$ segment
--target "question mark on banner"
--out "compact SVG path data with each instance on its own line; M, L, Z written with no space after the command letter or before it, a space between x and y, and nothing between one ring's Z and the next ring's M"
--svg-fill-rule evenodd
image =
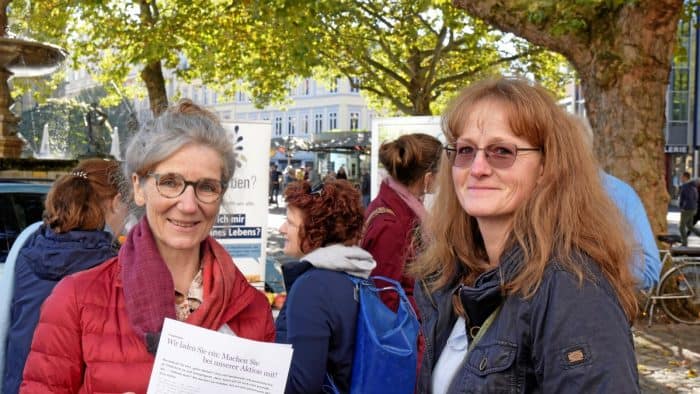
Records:
M256 229L257 235L257 237L260 237L261 235L261 227L257 227Z
M253 188L254 188L256 183L257 177L254 175L251 176L252 184Z

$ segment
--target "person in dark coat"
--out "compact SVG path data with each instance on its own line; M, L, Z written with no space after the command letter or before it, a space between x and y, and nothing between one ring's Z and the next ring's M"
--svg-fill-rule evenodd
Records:
M118 162L99 159L90 159L81 162L76 168L56 181L46 197L44 223L27 241L19 253L15 267L14 288L11 306L11 320L7 340L6 365L4 375L3 394L17 393L22 380L22 374L40 312L41 305L61 279L68 275L91 268L116 255L117 251L116 237L121 233L127 210L126 204L122 202L119 190L120 169Z
M416 279L415 298L421 314L426 347L415 392L430 394L474 392L545 393L635 393L640 392L631 326L637 312L634 278L631 269L633 234L625 230L625 219L604 190L592 148L586 144L580 122L574 121L545 89L521 78L502 78L477 82L460 92L443 115L442 124L447 143L437 176L436 208L426 220L431 240L411 269Z
M680 228L681 242L683 246L687 246L688 240L687 241L688 236L691 232L700 237L700 232L694 228L694 217L698 209L698 191L695 183L690 180L690 172L684 172L681 176L681 182L679 199L680 215Z
M336 174L336 179L348 180L346 179L348 179L346 171L344 167L344 166L341 165Z
M283 264L283 274L288 295L276 321L276 342L291 344L294 350L286 386L285 393L321 393L327 376L335 385L339 391L345 393L349 391L354 356L356 323L359 305L355 298L353 282L345 274L367 278L376 264L368 252L356 246L362 227L362 209L359 192L347 181L332 180L315 186L306 181L293 183L284 191L287 207L287 218L279 230L285 237L284 254L298 260Z

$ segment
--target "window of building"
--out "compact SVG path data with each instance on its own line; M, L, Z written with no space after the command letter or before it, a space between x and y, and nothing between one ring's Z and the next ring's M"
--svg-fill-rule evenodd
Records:
M350 115L350 130L355 130L359 129L359 113L355 112L351 112Z
M322 132L323 128L323 114L315 114L315 125L314 130L317 134Z
M337 129L337 113L333 112L329 113L329 130Z
M359 78L355 77L351 77L353 78L349 78L350 86L350 91L353 93L357 93L360 91L359 86Z
M671 74L672 82L672 91L688 91L689 87L688 80L689 76L689 72L688 68L674 68Z
M329 92L332 93L337 93L338 91L338 78L332 78L329 85Z
M288 135L292 135L295 134L295 117L291 116L289 117L288 118Z
M280 136L282 133L282 117L275 117L275 125L274 129L275 131L275 135Z
M215 91L213 91L212 94L212 104L217 104L218 102L218 93Z
M309 116L310 115L306 114L304 116L303 114L302 126L302 130L304 134L308 134L309 128Z
M677 91L671 93L671 121L688 121L688 91Z
M309 95L310 93L310 80L311 79L307 78L304 80L303 87L303 94L305 95Z

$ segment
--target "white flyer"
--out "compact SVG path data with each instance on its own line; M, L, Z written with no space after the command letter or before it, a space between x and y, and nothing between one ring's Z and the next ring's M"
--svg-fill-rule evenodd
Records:
M279 344L254 341L206 329L171 319L165 319L147 393L152 394L187 394L204 393L208 394L227 393L259 393L280 394L284 392L292 355L292 345Z

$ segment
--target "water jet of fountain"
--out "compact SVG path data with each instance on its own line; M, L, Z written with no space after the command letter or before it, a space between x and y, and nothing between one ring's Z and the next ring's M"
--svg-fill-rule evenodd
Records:
M47 157L51 156L50 149L49 140L50 142L48 122L44 126L41 141L39 153L39 157Z
M111 138L111 144L110 155L114 157L117 160L121 160L120 153L120 144L119 140L118 127L115 126L112 133Z

